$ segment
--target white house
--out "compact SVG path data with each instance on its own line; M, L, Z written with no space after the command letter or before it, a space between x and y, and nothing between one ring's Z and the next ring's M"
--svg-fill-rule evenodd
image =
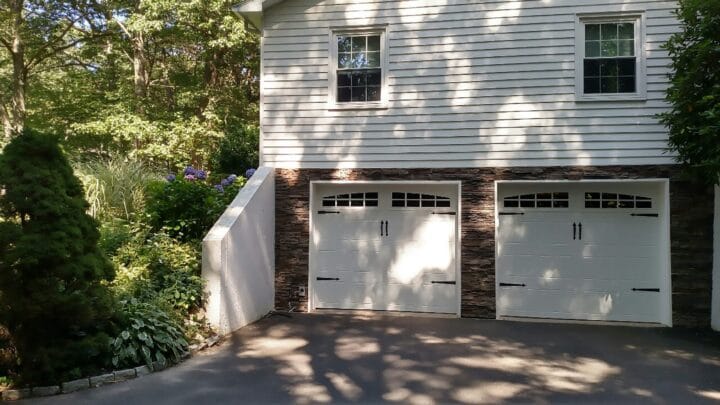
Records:
M714 198L712 191L683 181L671 155L666 154L667 131L655 116L667 108L663 94L668 84L669 58L661 45L678 29L674 1L624 0L249 0L236 7L261 33L261 164L273 168L275 188L275 308L300 310L347 309L423 312L486 318L540 318L694 326L710 324Z

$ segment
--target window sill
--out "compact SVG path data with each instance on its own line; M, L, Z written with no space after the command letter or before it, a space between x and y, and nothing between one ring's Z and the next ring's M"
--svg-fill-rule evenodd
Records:
M364 110L383 110L388 109L388 103L342 103L340 104L331 104L327 107L329 111Z
M642 102L647 101L647 96L644 94L629 94L625 95L619 94L602 94L600 95L576 95L575 102L601 102L624 101L631 101Z

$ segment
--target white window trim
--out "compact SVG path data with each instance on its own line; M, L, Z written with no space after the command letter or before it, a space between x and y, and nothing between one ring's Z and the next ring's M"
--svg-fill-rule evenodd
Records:
M645 48L646 38L646 20L644 11L608 13L596 14L577 14L575 28L575 95L576 101L645 101L647 97L647 81ZM636 93L603 94L584 94L584 67L585 45L585 23L602 23L604 22L610 23L625 22L634 22L636 27L635 38L636 72Z
M389 68L388 35L388 30L387 25L378 25L374 26L352 27L345 27L331 28L329 32L329 48L328 77L328 110L363 110L384 109L388 109L388 95L389 89L387 77ZM336 94L337 90L337 66L338 60L337 37L341 35L369 35L371 34L380 35L381 75L381 100L370 102L350 102L338 103Z

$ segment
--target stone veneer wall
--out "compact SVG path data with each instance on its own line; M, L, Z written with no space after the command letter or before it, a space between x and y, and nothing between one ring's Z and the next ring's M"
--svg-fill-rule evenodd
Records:
M672 294L673 312L673 325L679 326L708 327L710 322L713 242L713 189L694 185L682 180L677 166L657 166L548 167L547 167L533 168L402 169L276 169L276 309L283 310L291 308L301 311L307 311L307 297L298 297L297 288L308 284L309 213L310 181L318 180L462 180L462 238L461 245L462 293L462 317L495 318L495 269L494 180L560 180L670 178Z

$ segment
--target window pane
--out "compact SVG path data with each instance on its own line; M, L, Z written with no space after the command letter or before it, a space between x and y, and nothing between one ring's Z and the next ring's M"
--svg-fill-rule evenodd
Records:
M338 53L349 53L351 49L350 45L351 41L350 37L343 36L339 36L338 39Z
M362 68L366 66L367 66L367 54L365 53L353 53L352 56L352 61L351 63L353 68Z
M338 54L338 68L344 69L349 68L351 68L351 54L349 53L342 53Z
M623 24L619 24L619 38L622 39L634 39L634 24L632 23L621 23Z
M614 41L602 41L601 44L601 56L604 57L612 57L617 56L617 46L618 48L617 41L612 40Z
M585 30L585 39L588 40L600 40L600 25L598 24L587 24Z
M626 58L617 60L618 66L618 75L623 76L634 76L636 67L636 60L633 58Z
M352 83L351 85L355 87L358 86L365 86L366 82L366 72L361 70L362 71L353 71L351 81L352 79Z
M602 60L600 63L600 76L604 77L613 76L618 76L618 69L617 60Z
M612 40L617 39L618 29L618 24L611 23L613 24L602 24L601 31L601 40Z
M601 93L617 93L618 91L618 87L617 85L618 81L616 77L602 77L601 80Z
M600 55L600 41L589 41L585 44L586 48L585 49L586 57L599 57Z
M366 49L366 37L362 36L363 37L352 37L352 49L353 53L358 52L364 52Z
M369 36L368 39L368 51L380 51L380 36Z
M366 101L366 96L365 87L352 87L351 90L352 92L351 97L351 101L356 102L362 102Z
M381 88L378 86L369 86L367 89L367 101L380 101L381 99Z
M601 61L599 60L586 59L584 62L584 77L600 77L600 65Z
M352 73L350 72L338 72L338 76L337 85L340 87L344 87L351 86L351 77Z
M618 93L632 93L636 92L636 87L635 85L636 81L634 76L621 76L618 80Z
M634 40L620 40L618 46L618 55L621 56L634 56Z
M381 85L381 71L379 70L371 70L373 71L368 71L367 76L367 84L377 86Z
M380 52L368 52L367 55L367 66L370 67L379 67L380 65Z
M351 88L349 87L339 87L337 91L337 102L347 102L351 101Z
M587 94L595 94L600 93L600 78L598 77L586 77L584 80L584 93Z

